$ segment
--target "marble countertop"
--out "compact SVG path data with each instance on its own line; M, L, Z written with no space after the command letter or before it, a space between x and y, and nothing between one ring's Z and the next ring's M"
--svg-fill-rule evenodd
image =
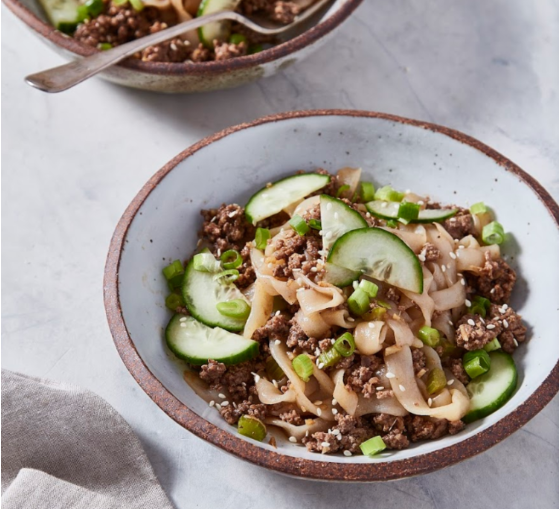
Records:
M2 84L3 155L3 248L2 367L80 385L98 393L117 409L140 436L162 484L177 507L310 508L555 507L559 506L559 397L517 433L485 453L444 470L416 478L372 485L327 484L291 479L248 465L211 447L173 422L145 395L126 370L113 345L105 317L102 298L103 267L110 238L121 213L146 180L169 159L199 139L222 128L271 113L294 109L347 108L377 110L439 123L461 130L487 143L531 173L559 200L559 4L551 0L444 1L440 0L366 0L337 38L303 63L266 80L236 90L193 96L167 96L124 89L95 79L60 95L46 95L23 84L24 75L63 62L3 7Z

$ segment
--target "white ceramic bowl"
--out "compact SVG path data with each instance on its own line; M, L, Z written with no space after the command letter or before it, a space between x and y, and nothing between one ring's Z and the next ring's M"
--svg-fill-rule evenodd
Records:
M381 114L350 111L319 111L283 114L225 130L189 148L160 170L142 189L125 212L112 239L105 275L105 302L111 330L124 363L142 387L167 414L199 436L244 459L292 475L331 480L387 480L435 470L481 452L518 429L546 405L559 388L559 344L557 337L559 318L559 207L535 180L493 150L461 133L437 126ZM366 180L429 195L437 200L466 206L482 200L491 206L512 237L502 248L512 266L518 271L519 281L513 294L513 305L529 324L531 338L514 353L519 370L519 387L509 402L491 416L470 425L460 434L422 443L378 459L362 457L324 456L308 453L305 448L280 440L277 450L268 445L243 438L185 384L182 377L184 367L169 355L164 344L163 330L170 317L163 301L168 290L160 273L165 261L185 258L194 250L201 221L199 210L232 202L243 203L265 183L291 174L295 171L323 167L332 172L344 166L362 166Z

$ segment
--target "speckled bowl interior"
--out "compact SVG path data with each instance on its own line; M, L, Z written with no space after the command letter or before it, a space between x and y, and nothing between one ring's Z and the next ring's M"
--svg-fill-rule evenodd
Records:
M118 349L137 380L166 412L192 430L190 418L179 418L161 395L172 396L174 411L182 405L215 426L201 436L249 460L292 474L320 478L377 480L433 470L478 453L514 431L540 410L557 390L559 299L559 236L556 204L547 196L540 196L510 162L472 146L473 140L443 129L386 116L352 112L325 112L284 116L221 134L178 156L149 182L132 203L116 231L108 261L105 287L108 316ZM510 401L491 416L472 424L457 435L412 445L409 449L373 458L316 455L279 437L277 449L244 438L222 420L217 411L195 395L182 378L183 365L171 356L164 345L163 330L170 316L163 303L167 290L160 271L167 261L186 258L194 249L201 222L200 209L233 202L245 204L248 198L265 183L291 174L295 171L323 167L332 172L344 166L362 166L365 179L431 196L434 200L466 206L479 201L489 204L510 235L501 250L520 276L511 302L530 327L530 340L515 352L519 373L519 387ZM299 472L280 467L289 465L289 460L300 459ZM241 444L253 444L255 449L236 448ZM129 350L129 340L138 354ZM273 466L275 457L283 459Z
M201 92L236 87L271 75L301 61L334 36L337 30L363 0L336 0L326 11L318 14L280 38L281 44L256 54L228 60L199 63L168 63L146 62L131 58L104 71L100 76L115 83L130 87L160 92L175 93ZM57 52L69 59L92 54L96 50L55 30L48 20L39 0L2 0L13 13L38 34Z

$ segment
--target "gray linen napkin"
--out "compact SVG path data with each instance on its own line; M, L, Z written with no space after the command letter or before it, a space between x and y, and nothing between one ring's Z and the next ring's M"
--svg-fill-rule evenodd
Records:
M2 508L172 508L155 475L141 444L130 427L117 412L100 397L89 391L63 384L2 370L1 382L2 420L2 459L1 472Z

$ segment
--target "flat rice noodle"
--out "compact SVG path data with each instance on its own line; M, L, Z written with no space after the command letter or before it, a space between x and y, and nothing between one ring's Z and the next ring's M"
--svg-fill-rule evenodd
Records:
M333 395L335 385L331 378L322 370L317 367L316 364L313 364L313 375L320 387L320 389L328 395L331 396Z
M362 322L357 325L354 332L354 338L357 351L362 354L367 355L373 355L382 350L388 328L384 321L372 321L368 322Z
M492 217L490 212L479 214L472 214L474 229L477 235L481 236L482 232L484 226L488 224L492 221Z
M454 375L451 371L445 368L444 371L448 382L447 387L449 390L454 389L460 392L469 399L469 396L466 388L463 383L456 379Z
M458 389L450 389L451 399L451 403L447 405L435 408L430 408L427 404L418 386L413 369L413 361L411 351L408 346L404 346L398 351L391 354L385 354L384 358L388 370L395 376L389 380L395 396L405 409L411 413L418 415L429 416L436 418L444 418L450 421L454 421L460 419L468 412L470 404L469 398L463 395Z
M255 331L266 324L273 310L273 296L268 293L263 283L258 279L254 284L254 293L251 302L251 310L243 332L243 336L248 339L251 339Z
M414 253L418 254L422 249L426 241L426 235L423 233L416 233L415 231L411 231L399 229L395 229L386 227L379 227L385 230L392 233L398 237L407 244Z
M456 252L457 259L456 259L458 271L466 271L479 272L480 268L484 265L485 260L483 251L479 248L458 248Z
M484 253L484 256L488 251L491 255L492 260L496 260L500 258L501 256L500 249L499 245L494 244L492 245L484 246L479 249Z
M433 280L430 286L429 293L437 290L446 288L446 281L443 273L439 265L433 262L426 263L426 265L430 271L433 277Z
M476 238L472 235L468 235L461 239L458 244L459 247L462 246L465 248L472 248L479 249L480 245Z
M253 247L250 252L251 262L254 268L258 280L263 286L265 291L272 296L281 295L289 304L293 304L297 302L297 289L301 286L294 280L289 280L285 282L279 280L267 273L271 270L266 265L264 261L264 256L261 251Z
M306 288L298 291L297 296L298 301L305 314L307 315L336 307L345 302L345 298L341 289L325 282L321 282L321 285L314 283L300 271L294 271L294 276L300 287L304 285Z
M350 415L355 415L358 403L358 394L352 390L348 390L343 381L345 370L340 368L339 370L335 371L332 377L335 386L333 394L334 399L336 399L338 404Z
M432 403L431 404L431 408L438 408L444 406L450 405L452 402L451 392L448 388L444 388L435 395L431 396Z
M328 421L320 418L315 418L311 420L305 420L305 424L297 426L286 422L277 418L267 418L263 421L268 425L274 426L283 429L288 437L294 437L300 442L306 435L310 435L316 432L325 431L331 427L332 420Z
M440 223L435 223L433 228L431 227L427 229L427 239L432 244L440 251L440 256L437 262L441 265L445 267L444 276L448 287L454 284L457 280L457 267L456 260L451 257L450 253L455 251L455 244L453 239Z
M405 408L400 404L396 398L390 397L380 400L375 397L371 398L366 398L361 393L358 397L358 404L355 413L356 416L361 416L375 413L385 413L394 416L404 416L408 414Z
M459 280L449 288L433 292L431 295L435 305L435 310L440 311L448 310L463 306L466 298L465 287Z
M259 400L264 404L271 405L283 402L295 402L297 395L291 388L284 393L281 392L273 383L262 377L255 384Z
M389 319L385 322L393 332L395 337L396 345L400 347L405 346L413 346L418 348L422 348L423 344L419 339L415 337L408 324L402 320Z
M296 400L298 405L305 412L309 412L328 420L333 420L334 416L328 403L317 406L309 400L305 393L305 383L300 379L292 368L292 364L287 355L285 345L282 343L278 345L274 342L270 342L269 346L271 355L275 360L291 382L290 388L296 393Z
M357 190L360 181L361 175L361 168L353 168L348 167L340 169L337 173L337 182L340 187L346 185L350 187L341 194L341 198L351 199L354 195Z
M321 312L321 317L327 324L331 326L335 325L347 329L352 329L356 327L356 323L350 315L347 309L338 309L336 310L326 310Z
M454 343L455 339L455 329L454 325L450 324L451 319L451 315L450 311L444 311L435 317L432 322L432 326L441 332L448 339Z
M329 331L330 327L322 318L318 311L309 315L305 314L302 308L300 308L295 315L294 318L299 325L300 325L304 332L308 337L321 338Z
M405 296L416 304L420 309L423 315L425 325L430 327L433 313L435 309L435 304L432 298L429 294L429 290L433 281L433 274L424 266L423 271L424 278L423 293L421 294L402 289L400 290Z
M293 212L292 216L297 214L301 216L309 210L316 206L319 206L320 202L320 196L316 195L308 198L299 203Z

